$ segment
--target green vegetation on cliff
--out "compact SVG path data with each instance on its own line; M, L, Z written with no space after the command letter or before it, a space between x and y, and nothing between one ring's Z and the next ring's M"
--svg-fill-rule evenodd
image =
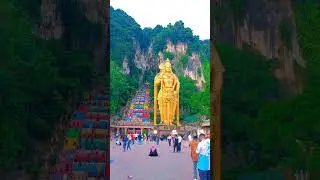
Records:
M28 3L14 4L10 1L0 1L0 40L1 51L0 74L0 117L1 121L0 132L0 169L12 169L26 161L32 161L32 156L38 145L47 140L51 135L55 125L63 114L67 111L71 111L73 103L79 101L80 95L90 89L93 76L93 61L92 52L94 45L102 39L101 26L88 22L75 4L69 0L63 2L67 9L60 9L62 21L70 24L65 30L61 40L44 40L39 38L34 32L35 23L39 23L40 15L40 4L35 1L28 1ZM77 48L73 46L75 43L79 44Z
M224 165L233 164L232 169L229 165L224 167L224 179L233 179L232 174L243 175L243 179L260 179L268 177L275 180L275 178L269 170L274 169L278 169L278 175L283 175L286 169L290 169L294 171L306 170L311 172L311 179L319 179L313 175L320 170L320 131L319 127L320 87L320 35L320 5L305 0L304 3L294 2L295 18L297 26L299 43L308 66L302 71L305 75L305 85L303 93L294 97L287 99L280 99L279 92L280 89L277 80L271 75L272 63L271 65L261 56L249 51L236 50L232 47L218 44L217 47L222 62L226 69L224 80L224 86L222 92L223 149L224 155ZM237 163L234 163L234 159L228 159L232 156L236 156ZM283 28L282 34L286 33L288 27ZM286 45L290 44L288 41Z
M200 113L202 115L209 115L210 106L209 99L209 65L209 40L201 41L198 36L194 36L191 29L184 26L183 21L178 21L173 24L168 24L165 28L159 25L154 28L147 28L141 29L139 24L131 17L123 11L119 9L116 10L111 7L110 12L110 42L111 44L110 55L113 60L111 70L111 74L116 73L111 76L111 85L112 89L111 102L112 115L116 115L125 104L124 99L128 100L133 94L132 88L138 88L137 83L143 83L137 81L149 82L151 85L151 100L153 100L153 83L155 75L159 72L158 68L152 66L146 69L138 68L138 66L146 66L143 63L151 64L156 66L159 51L163 54L163 57L172 60L177 58L177 63L173 70L178 76L181 83L180 101L181 103L181 118ZM188 66L189 58L194 52L199 54L201 63L204 68L199 67L195 73L201 74L202 70L205 75L205 79L207 83L204 91L200 92L191 78L182 76L181 70ZM175 53L164 51L167 47L167 41L169 41L174 45L181 43L187 45L187 49L186 53L179 56ZM127 57L130 71L129 75L121 75L122 63L125 57ZM141 57L152 61L152 62L140 62L139 55L137 57L139 62L135 62L136 51L140 51L140 53L149 57ZM123 79L121 86L117 79ZM151 50L151 54L146 52Z
M120 115L119 112L121 107L125 106L128 100L128 97L130 97L136 92L138 87L137 84L137 80L131 77L127 77L126 75L122 74L121 69L115 62L111 60L110 69L110 107L111 115Z
M319 172L320 162L320 132L319 125L320 113L319 115L320 99L319 93L320 91L320 60L320 25L320 5L306 1L303 3L299 3L295 4L295 16L299 38L299 42L307 65L305 70L306 78L305 88L303 93L291 99L270 104L260 112L260 118L257 124L261 130L260 141L269 143L264 143L264 159L267 159L275 165L281 165L289 167L295 170L307 170L310 172ZM267 131L266 126L270 129L278 133L271 133Z

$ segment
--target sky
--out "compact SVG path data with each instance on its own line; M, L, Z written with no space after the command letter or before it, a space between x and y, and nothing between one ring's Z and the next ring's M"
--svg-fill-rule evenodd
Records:
M173 24L177 21L182 20L184 23L185 27L188 27L192 29L194 35L198 35L201 40L208 39L210 38L210 0L110 0L110 4L113 8L117 9L121 9L126 12L129 16L133 17L137 23L141 26L141 28L149 27L153 28L157 25L167 26L169 23Z

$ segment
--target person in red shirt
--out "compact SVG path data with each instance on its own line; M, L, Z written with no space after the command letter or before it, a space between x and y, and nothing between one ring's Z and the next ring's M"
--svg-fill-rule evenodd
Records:
M134 144L135 138L133 133L131 133L131 136L132 144Z

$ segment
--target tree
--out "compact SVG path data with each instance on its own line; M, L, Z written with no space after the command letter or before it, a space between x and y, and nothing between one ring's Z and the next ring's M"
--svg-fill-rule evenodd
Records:
M40 18L40 11L41 1L27 2L8 1L6 0L0 2L1 21L4 22L0 24L0 41L2 61L0 63L0 117L1 121L0 134L0 141L4 146L0 150L1 155L0 160L0 167L7 170L13 170L17 164L25 164L24 161L31 161L34 156L33 151L38 143L48 140L57 122L63 114L67 112L69 106L73 106L72 101L79 101L82 94L90 89L93 76L92 49L102 38L97 24L92 24L83 18L84 14L78 13L77 6L68 0L63 2L68 5L68 9L59 9L62 16L62 20L64 24L69 20L66 16L78 18L72 19L77 23L72 23L65 29L65 33L60 40L52 40L52 41L41 39L35 35L33 31L34 23L38 23ZM75 41L80 47L73 47L69 44L75 44ZM73 30L73 34L67 34ZM82 36L86 33L86 37Z
M170 52L164 51L163 54L165 59L173 60L174 58L174 54Z
M210 117L210 64L206 61L205 60L204 67L204 71L205 85L204 90L199 92L192 95L190 100L193 111L193 113L197 113L201 115L206 115L204 116Z
M125 106L127 101L133 94L137 89L136 85L137 85L133 78L123 75L120 68L112 59L110 63L111 63L110 68L111 68L110 75L110 81L111 79L110 88L110 107L111 115L116 115L118 111L119 112L121 107Z
M188 116L192 111L193 106L192 108L190 97L194 94L198 92L197 88L195 85L195 81L188 77L180 76L179 75L180 87L180 105L181 105L183 110L187 112L180 117Z

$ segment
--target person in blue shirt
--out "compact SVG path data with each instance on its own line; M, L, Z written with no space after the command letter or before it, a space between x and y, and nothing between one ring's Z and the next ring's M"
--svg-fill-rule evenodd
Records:
M128 140L129 140L127 136L125 135L123 139L123 151L126 151Z
M199 141L200 141L197 147L196 152L199 155L198 160L198 166L197 166L199 174L200 180L210 180L211 176L210 178L210 139L206 139L206 135L204 133L200 133L199 137Z

